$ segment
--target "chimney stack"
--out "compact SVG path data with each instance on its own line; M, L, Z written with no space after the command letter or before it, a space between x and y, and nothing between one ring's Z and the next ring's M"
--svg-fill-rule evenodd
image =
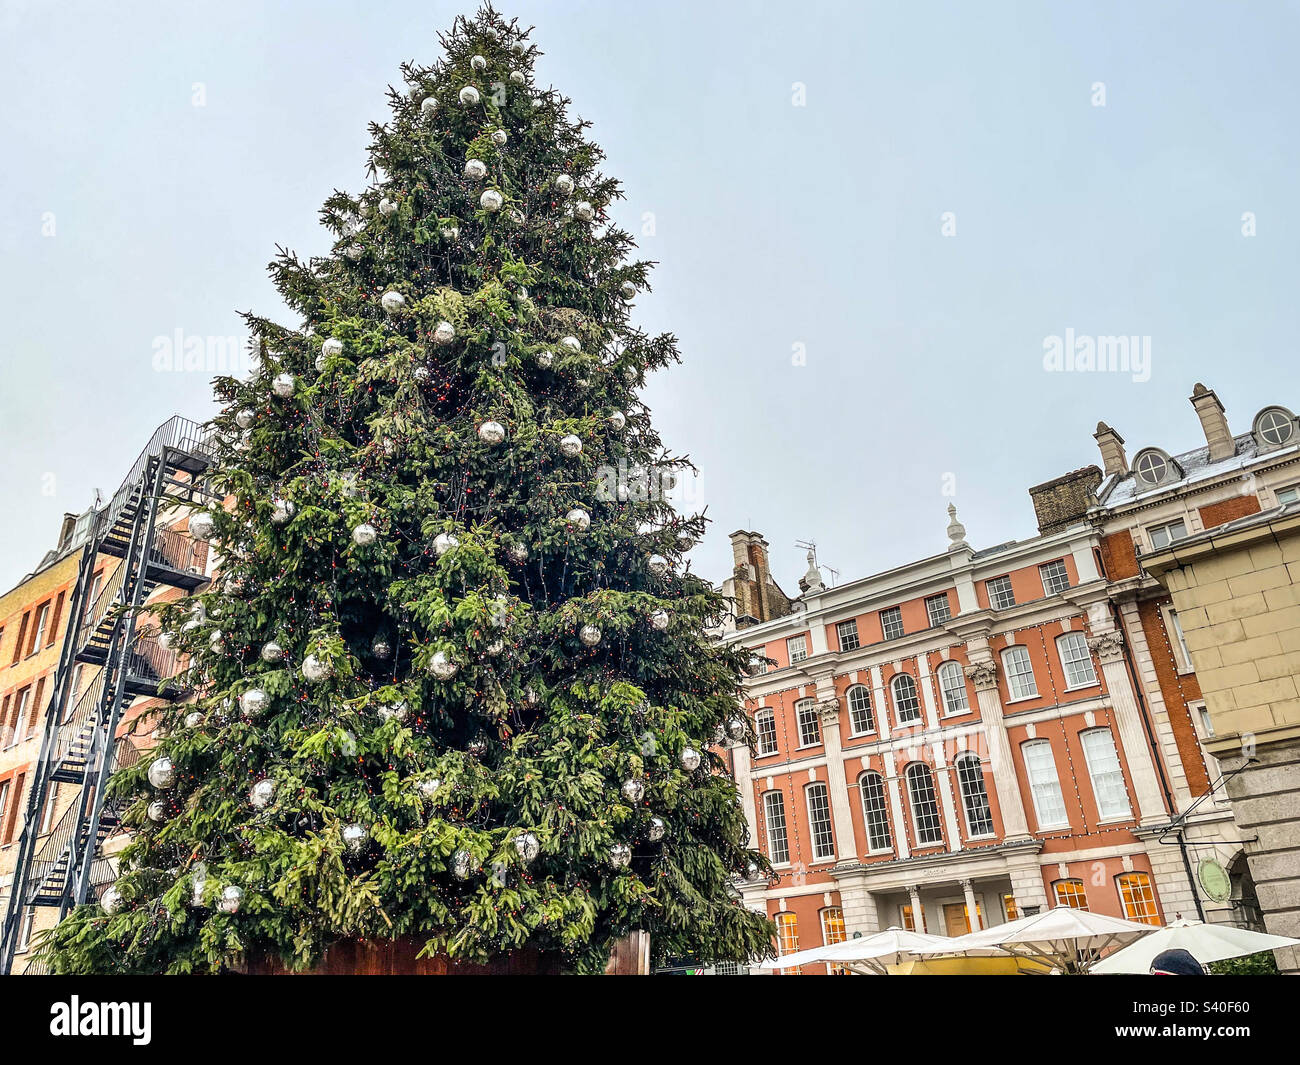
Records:
M1103 422L1099 422L1094 437L1098 444L1103 459L1104 475L1108 477L1114 475L1121 476L1128 473L1129 467L1124 448L1124 440L1116 431Z
M1224 409L1215 392L1198 382L1194 387L1190 400L1200 420L1209 448L1209 461L1216 462L1233 456L1236 452L1236 445L1224 413Z
M1102 480L1102 472L1096 465L1090 465L1029 489L1036 515L1040 533L1047 534L1080 522L1085 518L1090 507L1096 503L1095 492Z
M772 579L770 574L767 541L757 532L739 530L730 534L734 566L732 579L724 583L724 593L733 598L737 627L740 628L791 613L790 601Z

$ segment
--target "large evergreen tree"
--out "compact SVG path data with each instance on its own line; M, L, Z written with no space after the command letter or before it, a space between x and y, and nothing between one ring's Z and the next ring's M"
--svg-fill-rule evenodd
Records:
M162 713L159 748L113 779L137 830L103 905L77 910L53 934L49 951L58 972L211 972L256 949L305 967L337 938L424 937L428 950L477 961L525 946L560 954L574 971L602 970L612 941L633 929L648 929L655 954L741 960L770 950L771 925L740 905L730 883L759 872L733 783L710 745L748 732L736 700L744 653L712 642L705 631L726 604L681 558L703 532L703 517L678 514L663 492L690 463L665 452L636 393L647 373L678 360L674 336L649 336L631 324L628 302L646 286L649 263L629 260L635 242L606 218L620 187L598 170L603 155L568 114L569 100L535 85L529 34L487 7L443 37L443 61L402 67L408 91L390 91L392 120L372 127L370 185L360 195L332 194L321 218L338 239L330 256L306 261L282 251L271 272L300 329L248 315L261 358L249 380L218 379L220 453L212 483L228 504L190 517L191 529L220 550L221 575L210 589L159 613L172 645L189 653L196 700Z

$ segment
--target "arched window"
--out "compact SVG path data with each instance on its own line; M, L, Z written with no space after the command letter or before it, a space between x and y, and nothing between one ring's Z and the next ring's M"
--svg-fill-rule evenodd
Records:
M778 955L783 956L798 952L797 916L791 912L784 912L776 915ZM801 969L798 965L785 969L780 970L781 974L794 975L801 974Z
M959 755L955 762L959 786L969 835L974 838L994 835L994 825L986 789L982 764L979 756L972 752Z
M875 726L870 694L869 690L864 685L855 685L848 690L847 698L850 714L850 721L853 734L868 733L874 731Z
M796 704L796 711L801 747L813 746L821 743L820 726L815 700L805 700Z
M843 916L843 910L839 907L826 907L820 911L820 917L822 929L822 943L827 946L846 941L846 929ZM849 971L845 965L833 963L828 963L828 972L832 975L848 975Z
M1286 408L1275 406L1264 408L1256 417L1253 424L1253 432L1260 449L1270 449L1282 447L1295 441L1296 433L1296 419Z
M769 708L761 708L754 715L754 725L757 738L757 753L761 756L771 755L777 753L778 747L774 711Z
M1119 875L1116 880L1126 919L1158 926L1160 921L1149 874L1143 872L1132 872Z
M1052 885L1055 903L1056 907L1065 907L1087 911L1089 909L1084 882L1079 879L1064 879L1055 881Z
M867 771L858 778L869 850L876 852L888 851L892 849L888 808L883 779L879 772Z
M819 861L834 859L834 841L827 787L825 783L810 783L805 790L812 846L813 859Z
M921 721L921 713L916 684L912 677L906 673L900 673L893 678L891 685L897 719L900 724L909 724Z
M789 862L789 852L783 793L779 791L770 791L763 794L763 806L768 848L768 856L771 862L778 865Z
M1039 829L1064 827L1069 823L1050 742L1044 738L1022 743L1021 750L1025 763Z
M942 844L943 840L941 818L932 773L928 765L921 763L914 763L905 770L913 817L913 824L918 845Z
M938 676L945 714L957 714L970 711L965 679L961 665L954 661L948 661L939 666Z

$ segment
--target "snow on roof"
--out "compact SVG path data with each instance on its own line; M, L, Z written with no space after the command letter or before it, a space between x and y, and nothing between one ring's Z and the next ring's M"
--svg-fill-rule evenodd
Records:
M1233 437L1236 448L1234 455L1210 463L1208 445L1171 457L1183 471L1183 477L1175 481L1152 487L1142 487L1131 471L1121 477L1108 478L1098 490L1099 503L1108 508L1139 501L1148 497L1155 498L1175 488L1184 488L1202 482L1207 482L1248 466L1261 456L1254 435L1248 432ZM1269 458L1297 451L1297 446L1265 452Z

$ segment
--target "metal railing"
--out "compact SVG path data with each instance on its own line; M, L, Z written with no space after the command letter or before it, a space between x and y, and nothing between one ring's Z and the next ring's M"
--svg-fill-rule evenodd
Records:
M142 680L155 680L159 682L172 679L179 672L180 658L178 653L163 646L158 637L152 634L142 634L135 639L126 656L126 669L129 676Z
M179 572L202 574L206 566L209 545L176 530L159 529L155 532L149 555L149 562Z
M72 711L61 724L55 743L51 750L49 765L56 770L72 748L87 735L92 724L98 717L97 711L103 699L106 672L101 670L94 682L79 697Z

